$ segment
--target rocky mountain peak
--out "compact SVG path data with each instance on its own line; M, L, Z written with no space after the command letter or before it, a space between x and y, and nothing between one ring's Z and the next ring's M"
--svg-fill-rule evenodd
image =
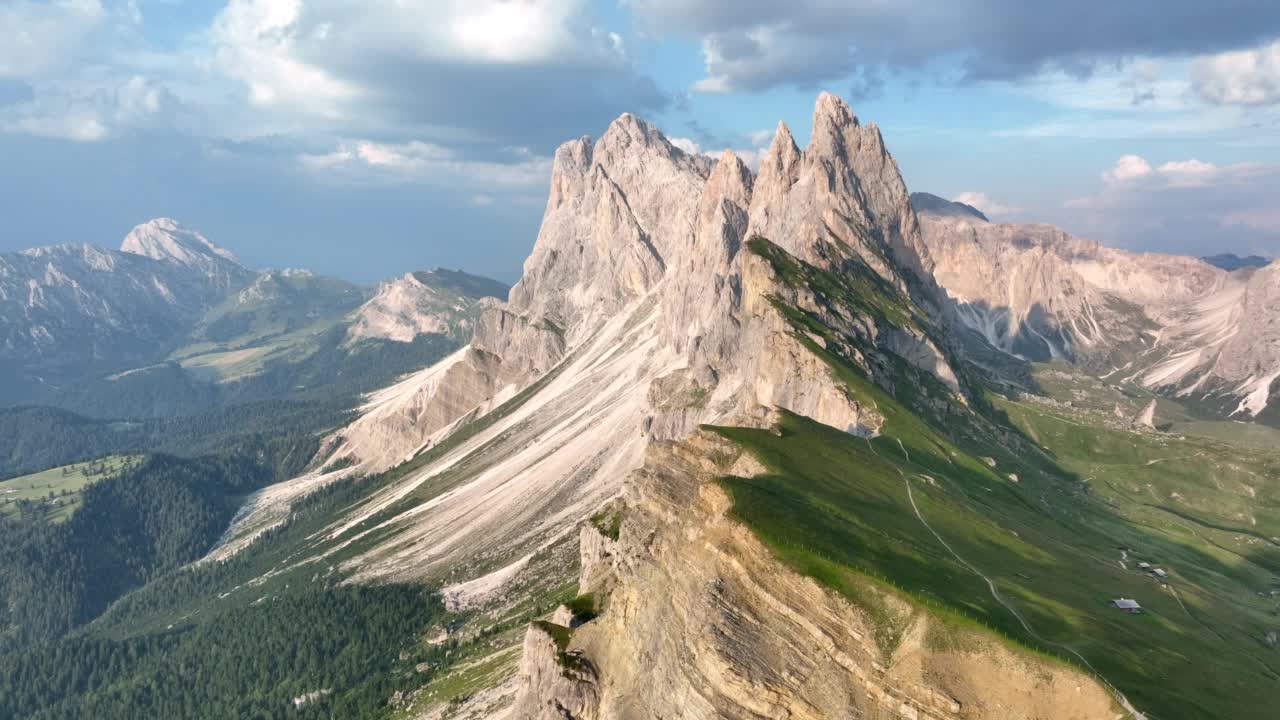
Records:
M927 284L931 266L905 186L893 158L887 153L879 129L873 124L862 125L844 101L827 92L816 100L810 144L801 152L784 125L780 125L762 163L751 206L749 233L765 236L799 257L823 263L824 246L848 247L889 282L905 290L908 282L898 269L912 270L917 279Z
M148 257L163 262L187 268L205 276L217 286L226 289L245 285L252 280L254 273L243 267L232 252L215 244L197 231L187 228L171 218L157 218L136 226L126 235L120 247L122 252Z
M745 206L749 203L755 178L750 169L737 154L730 150L724 150L718 159L708 179L704 196L726 198Z
M806 151L824 155L839 155L846 158L851 151L856 152L861 146L861 125L849 106L837 96L828 92L823 92L817 99L812 120L812 130L810 144Z
M780 121L777 126L774 136L765 154L761 160L759 171L759 184L766 188L781 186L783 189L788 188L793 180L795 168L802 156L787 125Z
M163 217L154 219L136 226L127 234L120 247L121 251L145 256L160 260L173 261L190 266L198 256L213 256L238 264L238 260L232 252L215 244L200 233L185 227L175 220Z

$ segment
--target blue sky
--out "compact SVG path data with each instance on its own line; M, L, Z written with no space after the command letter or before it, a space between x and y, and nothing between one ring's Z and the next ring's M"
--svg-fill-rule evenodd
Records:
M783 119L804 142L815 95L824 88L848 99L861 119L879 124L910 188L969 200L998 220L1051 222L1077 234L1131 249L1201 254L1226 251L1280 255L1280 9L1280 4L1261 0L1029 3L1016 0L847 0L207 0L0 0L0 251L70 241L115 245L132 224L170 215L226 246L254 266L300 266L365 282L436 264L515 279L537 232L554 147L564 139L599 134L623 110L646 116L686 148L714 153L728 146L750 160Z

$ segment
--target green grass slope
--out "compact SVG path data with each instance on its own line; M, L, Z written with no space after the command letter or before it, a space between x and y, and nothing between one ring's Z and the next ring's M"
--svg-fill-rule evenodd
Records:
M39 513L47 522L59 522L66 519L80 505L83 488L100 479L114 475L137 460L135 456L109 456L99 460L77 463L14 478L0 482L0 514L12 515L20 513L20 509L26 507L29 511Z

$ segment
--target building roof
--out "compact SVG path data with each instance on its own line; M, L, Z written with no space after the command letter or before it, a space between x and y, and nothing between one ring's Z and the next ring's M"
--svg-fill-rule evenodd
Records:
M1132 610L1140 609L1140 606L1137 601L1132 599L1119 598L1111 600L1114 606L1121 609Z

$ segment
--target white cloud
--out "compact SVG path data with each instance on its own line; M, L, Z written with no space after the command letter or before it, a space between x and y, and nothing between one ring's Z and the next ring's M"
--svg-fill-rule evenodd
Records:
M1131 183L1138 179L1148 177L1153 171L1149 163L1142 157L1130 154L1122 156L1113 167L1107 170L1101 175L1105 184L1112 185Z
M445 12L448 34L435 39L446 41L434 46L463 59L474 61L508 63L538 62L553 59L560 53L575 52L578 40L571 28L572 17L583 8L582 4L571 0L553 0L549 2L497 2L490 0L471 0L467 2L444 3L450 8ZM609 39L608 47L621 48L620 38L615 35ZM437 1L434 12L442 10Z
M0 77L13 77L31 79L71 64L86 36L100 27L107 19L107 12L98 0L56 0L52 2L32 2L28 0L17 0L0 5L0 73Z
M1266 172L1265 167L1254 163L1240 163L1222 166L1196 159L1172 160L1154 167L1141 156L1131 154L1120 157L1115 164L1101 174L1104 185L1110 189L1141 189L1192 188L1246 182Z
M698 143L690 139L681 137L669 138L669 142L674 146L688 154L695 155L704 154L702 149Z
M752 147L761 148L766 148L771 142L777 129L769 128L753 131L748 136Z
M1170 187L1196 187L1206 185L1219 176L1220 168L1213 164L1194 159L1179 161L1169 161L1159 166L1156 171ZM1238 170L1243 170L1245 166L1241 166Z
M216 48L214 61L218 69L243 82L250 102L259 107L283 106L326 117L334 117L340 112L338 104L358 98L357 88L298 56L298 44L307 40L306 29L300 25L303 8L303 0L231 0L213 21L209 34ZM321 22L310 34L310 40L321 42L328 36L329 25Z
M398 144L358 140L344 142L330 152L298 155L297 160L304 169L320 178L362 183L394 182L419 182L454 189L470 189L485 190L473 198L485 197L497 192L542 192L550 176L552 159L515 151L512 162L469 160L446 148L432 143L416 141Z
M427 73L449 73L440 63L498 67L544 64L609 66L623 63L620 37L584 22L587 6L584 0L253 0L231 0L216 18L210 31L218 69L243 84L249 102L266 109L329 120L355 120L389 102L401 102L412 78L386 73L382 67Z
M1156 165L1137 155L1127 155L1101 174L1101 186L1094 193L1067 201L1059 211L1050 211L1047 219L1057 222L1071 231L1122 247L1199 255L1223 251L1272 255L1280 254L1280 214L1276 210L1274 198L1280 195L1280 166L1252 163L1218 164L1197 159L1171 160Z
M1197 59L1192 68L1192 86L1198 95L1207 102L1224 105L1263 105L1280 103L1280 39L1271 44L1253 49L1226 52Z
M951 198L952 201L966 204L978 209L988 216L997 216L1008 215L1021 212L1023 209L999 203L993 200L985 192L965 191Z
M118 80L105 80L82 87L41 89L32 99L0 108L0 131L12 132L84 142L99 141L126 131L166 124L177 110L176 101L164 86L138 75Z

